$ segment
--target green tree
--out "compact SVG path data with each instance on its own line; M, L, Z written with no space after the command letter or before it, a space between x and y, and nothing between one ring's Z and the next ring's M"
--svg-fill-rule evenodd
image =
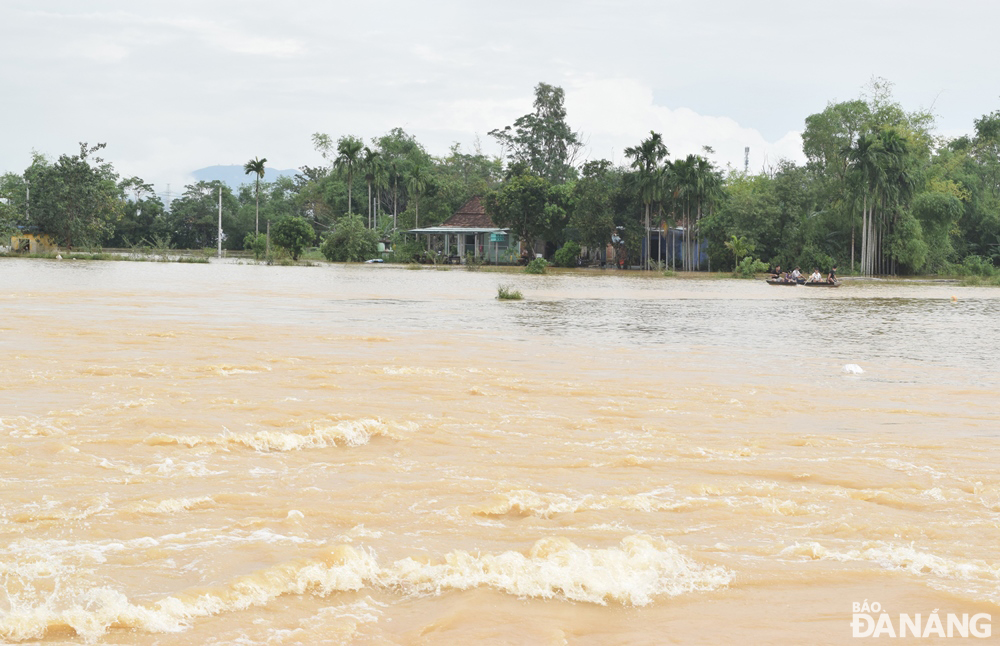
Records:
M253 173L255 176L255 193L257 202L256 204L255 227L255 233L259 233L259 204L260 180L265 176L265 166L266 158L262 159L255 158L245 163L244 168L245 174L249 174Z
M200 181L195 184L185 186L185 193L171 203L168 219L172 234L172 241L175 247L185 249L199 249L216 246L218 239L219 198L221 189L222 208L223 248L230 250L241 248L246 234L251 231L249 225L238 221L239 203L229 187L222 182L216 180L209 182Z
M645 239L647 252L644 259L644 268L649 269L650 221L651 205L662 198L664 185L664 167L662 163L669 152L659 133L651 131L649 138L645 139L637 146L626 148L624 154L632 160L631 165L635 172L633 179L635 186L644 206L644 215Z
M362 141L352 136L346 136L338 140L337 149L338 155L334 162L334 167L341 175L346 176L348 195L348 213L353 213L352 198L353 176L361 160L361 156L364 145Z
M315 233L311 225L304 218L292 216L285 216L276 220L271 229L271 236L273 244L288 251L294 261L298 260L303 250L315 240Z
M153 186L138 177L130 177L120 182L119 187L129 199L125 204L122 218L117 222L109 244L115 247L127 247L143 243L151 244L156 240L170 240L170 231L163 202L155 195Z
M381 165L381 157L379 153L366 146L365 146L360 155L359 166L363 170L368 192L367 202L368 224L369 228L375 228L372 213L373 200L372 199L372 188Z
M748 255L753 252L755 246L751 243L748 243L745 236L736 237L736 235L732 235L729 241L724 242L726 247L733 253L736 265L739 266L741 257Z
M327 235L321 246L320 251L329 262L359 262L375 257L377 253L378 237L375 231L367 228L361 216L354 214L348 214L340 219L332 232Z
M582 144L577 133L573 132L566 122L566 111L564 105L564 92L562 88L540 82L535 88L534 111L515 120L513 126L493 130L488 133L500 142L511 163L520 162L526 163L533 172L553 184L559 184L574 178L576 174L574 163Z
M415 211L414 228L419 228L419 205L420 197L428 187L428 180L427 173L424 166L415 166L406 180L406 187L409 193L414 196L415 206Z
M602 252L611 239L612 234L615 229L615 199L622 186L622 172L615 170L609 160L587 161L583 166L580 179L574 185L575 205L569 223L578 233L580 241L591 250Z
M552 209L547 210L550 186L549 182L543 178L529 173L521 173L511 177L497 189L488 193L483 200L486 211L498 227L510 229L530 250L535 239L549 228Z
M79 155L61 155L55 164L49 164L42 158L37 158L25 173L31 188L30 223L52 236L58 244L71 248L75 246L99 246L113 234L115 224L122 218L124 211L124 195L117 182L118 176L111 165L93 154L105 147L103 143L91 146L81 142Z

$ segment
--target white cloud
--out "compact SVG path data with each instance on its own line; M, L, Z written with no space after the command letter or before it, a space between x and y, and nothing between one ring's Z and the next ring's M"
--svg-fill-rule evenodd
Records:
M616 162L623 162L623 148L636 145L652 131L660 132L674 159L694 153L702 153L703 146L711 146L716 152L710 157L723 166L743 167L745 146L751 148L751 170L757 170L765 163L773 163L783 158L799 162L803 161L800 132L790 131L776 141L767 141L758 130L741 125L729 117L703 115L684 107L670 108L654 103L653 89L634 79L593 79L577 81L567 86L566 98L567 119L573 127L581 131L588 143L591 158L610 158Z

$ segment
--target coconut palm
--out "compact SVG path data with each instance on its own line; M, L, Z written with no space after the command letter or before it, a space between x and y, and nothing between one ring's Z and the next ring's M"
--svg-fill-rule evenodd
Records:
M406 187L409 192L414 195L415 203L415 215L414 228L419 228L419 200L422 193L426 190L428 178L423 166L415 166L406 180Z
M374 228L372 213L372 189L378 167L381 162L381 157L379 153L365 146L361 154L360 165L365 177L368 193L368 218L369 228Z
M244 170L247 175L253 173L256 175L255 180L256 215L255 216L255 233L259 235L259 186L260 180L265 176L265 163L268 159L258 159L256 158L247 162L244 166Z
M353 212L352 201L352 189L354 173L359 163L364 146L362 141L352 136L348 136L341 138L338 142L337 149L338 155L334 162L334 167L341 175L346 175L348 191L348 213Z
M384 159L380 156L378 159L373 172L373 183L376 193L374 210L375 222L375 226L378 227L378 221L380 198L384 190L388 188L389 180L389 171Z
M624 152L626 156L632 159L631 167L636 170L635 180L637 190L644 205L646 252L644 260L645 268L649 268L650 252L650 215L652 203L661 199L663 187L664 173L661 163L669 152L659 133L651 131L650 137L642 141L638 146L626 148Z

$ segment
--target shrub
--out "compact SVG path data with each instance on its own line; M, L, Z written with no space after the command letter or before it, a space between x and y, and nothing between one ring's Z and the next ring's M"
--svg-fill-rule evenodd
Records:
M542 258L535 258L528 263L524 270L525 273L532 274L545 274L548 263Z
M581 250L580 245L574 241L569 241L561 248L555 252L554 257L555 264L560 267L576 267L577 265Z
M497 299L502 300L522 300L523 296L521 292L513 287L513 285L507 284L500 284L497 288Z
M375 231L366 228L364 221L360 215L350 214L340 219L336 224L335 229L324 240L320 249L324 257L331 262L360 262L376 256L378 252L378 237Z
M750 279L754 278L756 273L763 272L768 269L768 265L760 260L748 256L742 259L733 272L733 277Z
M243 242L245 250L252 252L256 260L261 260L265 256L267 248L267 236L264 234L251 232L246 234Z
M969 255L964 259L962 263L956 270L959 275L966 276L972 276L993 277L998 271L989 260L977 255Z

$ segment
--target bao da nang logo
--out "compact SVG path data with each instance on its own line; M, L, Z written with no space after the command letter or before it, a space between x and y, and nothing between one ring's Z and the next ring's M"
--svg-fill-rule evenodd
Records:
M852 607L852 636L856 638L906 638L927 638L931 637L952 638L991 638L991 614L979 613L973 615L952 613L941 614L937 608L927 614L917 613L912 614L904 613L894 615L884 610L879 602L869 603L867 599L863 602L853 602Z

